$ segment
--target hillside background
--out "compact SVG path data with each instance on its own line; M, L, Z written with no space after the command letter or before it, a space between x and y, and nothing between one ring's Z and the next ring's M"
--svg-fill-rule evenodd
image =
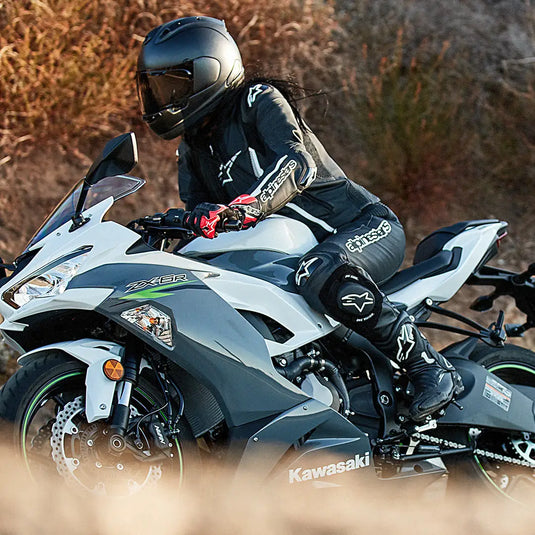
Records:
M149 180L145 189L114 207L114 217L125 221L178 204L175 157L176 141L162 142L140 121L134 79L136 57L145 34L155 25L181 16L200 14L223 18L240 47L248 72L292 78L307 90L300 103L306 119L349 176L383 198L400 216L408 233L408 260L418 240L436 228L463 219L500 218L510 222L510 233L498 261L513 269L525 268L535 257L534 225L535 59L535 9L530 0L450 0L443 2L424 0L214 0L210 2L195 0L0 0L0 256L11 261L70 186L80 178L108 139L130 129L138 135L140 163L134 173Z

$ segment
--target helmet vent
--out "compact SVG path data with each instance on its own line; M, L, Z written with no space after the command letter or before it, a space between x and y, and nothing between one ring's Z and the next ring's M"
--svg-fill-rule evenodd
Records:
M180 20L176 20L167 24L162 30L159 36L158 41L161 42L167 39L179 29L181 25L182 25Z

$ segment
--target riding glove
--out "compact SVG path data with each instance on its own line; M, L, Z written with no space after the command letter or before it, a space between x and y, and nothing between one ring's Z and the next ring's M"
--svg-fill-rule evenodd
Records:
M242 225L242 229L246 229L252 227L254 227L262 215L260 208L260 203L256 197L246 194L242 194L231 202L229 205L232 209L237 211L241 215Z
M225 205L203 202L195 207L190 213L185 222L196 235L211 239L215 238L217 235L216 227L221 220L228 219L238 219L236 212L231 208Z

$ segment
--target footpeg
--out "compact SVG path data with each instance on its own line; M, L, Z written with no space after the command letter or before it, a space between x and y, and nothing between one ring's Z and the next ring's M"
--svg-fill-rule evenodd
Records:
M415 426L414 429L417 432L422 432L434 429L438 428L437 427L437 420L435 419L431 419L426 423L424 424L419 426Z
M462 411L463 409L464 411L464 407L455 400L453 400L452 399L451 404L455 405L458 409Z

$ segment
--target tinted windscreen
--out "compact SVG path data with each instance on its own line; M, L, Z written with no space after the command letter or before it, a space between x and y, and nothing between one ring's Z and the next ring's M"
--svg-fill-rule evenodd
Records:
M104 178L90 188L84 203L84 210L89 208L110 197L113 197L114 202L136 191L144 185L145 181L139 178L122 175L118 175ZM63 199L51 213L30 241L25 250L29 249L33 245L68 221L74 216L79 197L83 186L83 178Z

